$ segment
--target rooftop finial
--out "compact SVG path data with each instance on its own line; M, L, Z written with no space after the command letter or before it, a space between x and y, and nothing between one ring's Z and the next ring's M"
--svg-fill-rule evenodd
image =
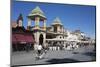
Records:
M17 21L18 26L23 26L23 18L21 13L20 13L18 18Z
M20 13L18 18L17 21L18 22L20 20L24 21L23 20L23 18L21 13Z

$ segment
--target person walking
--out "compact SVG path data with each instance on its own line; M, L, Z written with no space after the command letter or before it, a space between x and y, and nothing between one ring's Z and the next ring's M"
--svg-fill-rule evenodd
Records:
M41 44L40 43L37 47L37 51L38 59L40 59L44 56L41 55L43 54L42 49L43 49Z
M48 42L44 43L43 50L46 55L48 48L48 43L46 43Z

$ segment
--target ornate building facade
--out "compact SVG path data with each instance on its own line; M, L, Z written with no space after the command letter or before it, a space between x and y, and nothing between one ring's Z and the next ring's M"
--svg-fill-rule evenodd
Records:
M85 34L79 30L77 30L73 32L67 31L69 30L64 29L64 24L63 26L62 22L59 17L56 17L50 26L48 28L46 25L47 18L42 10L37 6L37 7L33 9L29 15L27 16L28 22L27 29L25 29L25 27L23 25L23 18L21 14L20 15L17 20L17 22L13 23L12 24L12 40L13 42L11 43L16 44L29 44L34 45L35 42L44 46L47 44L45 43L51 43L49 44L53 43L56 44L58 43L63 44L63 46L67 46L65 45L64 44L68 42L68 41L81 42L83 38L85 41L84 36L85 38ZM43 25L41 28L40 23L44 24ZM32 26L32 23L34 23L34 26ZM21 33L22 31L23 33L23 34ZM17 36L14 35L17 34ZM24 36L24 37L21 36L25 35ZM16 46L13 47L16 48ZM17 40L19 39L20 41ZM16 33L15 31L16 29Z

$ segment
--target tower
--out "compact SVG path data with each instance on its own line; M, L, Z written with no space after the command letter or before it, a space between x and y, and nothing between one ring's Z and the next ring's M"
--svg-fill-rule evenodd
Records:
M39 44L44 44L45 43L46 35L46 18L43 11L37 6L36 8L32 10L30 14L26 17L28 17L28 24L27 29L29 29L33 31L33 34L35 38L35 41ZM33 20L35 24L32 28L31 24ZM41 28L39 24L41 22L42 22L43 22L43 26Z
M52 24L52 28L54 32L58 33L62 33L63 31L63 24L62 24L60 19L58 18L60 17L56 17L53 22Z
M20 14L17 20L17 25L20 27L24 26L23 25L23 19L22 14Z

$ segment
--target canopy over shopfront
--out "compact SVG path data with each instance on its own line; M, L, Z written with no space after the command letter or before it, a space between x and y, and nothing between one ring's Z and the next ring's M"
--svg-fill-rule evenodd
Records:
M34 43L35 41L32 35L30 34L19 34L16 33L12 34L12 42L13 44L22 43Z

